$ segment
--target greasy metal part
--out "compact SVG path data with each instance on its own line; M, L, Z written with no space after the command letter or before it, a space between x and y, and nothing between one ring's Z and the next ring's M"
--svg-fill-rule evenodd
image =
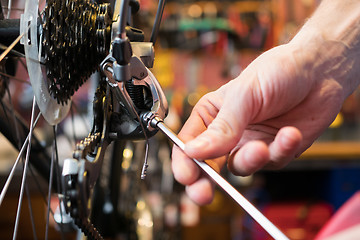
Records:
M118 73L114 73L113 64L114 59L108 58L102 65L102 69L105 74L107 78L108 84L110 85L113 92L120 105L126 110L130 117L126 124L131 124L130 122L134 121L133 125L139 125L139 121L138 117L144 112L150 111L155 113L162 118L166 118L168 111L168 104L164 93L159 83L155 77L150 70L146 68L142 62L135 56L133 56L130 62L132 76L138 76L132 78L132 84L136 86L142 86L149 90L151 101L151 107L148 109L138 109L136 105L126 89L124 81L117 81L115 75ZM140 132L123 132L119 134L128 139L132 139L132 136L144 135ZM148 132L148 136L151 136L155 129L147 128ZM142 129L137 127L138 131L142 131ZM120 137L119 135L116 137Z
M256 208L227 181L217 172L212 168L205 162L194 159L193 160L207 175L227 193L257 222L276 240L288 240L288 238L270 221ZM161 118L155 114L150 112L144 115L143 119L147 126L161 130L169 139L183 151L185 150L185 145L171 129L166 126Z
M44 10L44 14L42 27L43 35L43 54L50 94L53 98L57 99L58 103L65 104L73 95L78 88L88 79L91 74L97 70L101 60L105 57L109 49L110 43L109 35L110 35L111 14L109 4L104 4L98 5L86 0L71 0L67 1L55 0L49 0Z
M38 0L27 0L25 3L25 8L24 13L21 17L20 32L23 37L20 41L24 46L27 66L29 77L36 100L38 106L43 116L49 124L54 125L64 119L70 108L70 105L64 106L60 104L50 96L49 90L44 78L40 63L41 61L39 54L39 50L41 47L41 43L38 39Z
M72 217L66 212L63 200L62 199L63 197L60 193L59 195L60 203L58 207L56 209L54 215L54 219L57 225L59 225L61 230L65 232L70 232L74 230L74 223Z
M116 133L111 135L118 139L123 138L128 139L132 139L140 137L146 140L157 132L157 129L144 127L140 116L142 112L151 111L164 118L165 118L168 112L168 106L166 98L158 81L146 66L152 66L154 58L153 45L144 43L131 44L131 49L135 48L135 54L127 61L123 61L122 65L116 64L120 59L124 59L127 57L119 57L115 58L111 53L101 64L101 68L105 74L114 94L120 105L124 107L124 112L121 116L114 114L117 119ZM145 158L141 173L141 179L145 179L148 166L147 158L148 156L148 141L146 147ZM151 108L148 107L149 99L151 99ZM122 45L116 45L119 49ZM115 43L111 46L115 47ZM117 50L112 48L112 51Z
M110 86L103 84L107 87L105 92L101 84L95 93L94 108L101 114L95 115L93 130L86 138L78 143L73 153L73 158L67 159L64 161L62 174L64 189L64 199L66 211L69 213L74 220L75 224L80 228L89 239L103 239L101 235L89 221L90 209L90 203L93 189L100 173L106 148L112 140L108 137L109 123L111 111L110 100Z
M101 71L105 74L107 82L107 91L104 96L103 107L95 112L103 112L104 116L97 118L102 120L103 126L99 126L95 127L91 134L77 145L73 155L73 159L68 159L64 162L63 175L65 189L64 198L66 209L74 219L76 224L83 230L86 235L89 232L97 238L101 237L94 228L88 221L89 213L89 201L91 197L94 185L99 175L103 160L105 150L108 145L114 138L119 139L134 139L152 137L158 130L144 127L140 117L142 112L152 111L165 118L167 114L168 108L167 102L164 94L159 84L156 79L145 66L153 66L154 54L153 45L148 43L131 43L126 35L126 28L129 0L123 1L116 1L114 21L112 24L112 31L111 42L108 56L99 58L103 60L100 65ZM142 176L145 176L147 163L145 159L145 169Z
M146 67L151 68L153 67L155 55L154 51L154 47L152 43L150 42L131 42L131 44L132 50L134 55L139 57L143 63Z
M164 93L159 83L154 76L151 71L147 70L148 72L148 77L145 78L144 81L147 84L151 91L153 104L151 109L151 113L152 112L158 116L163 119L167 116L168 112L168 105L165 94Z
M44 117L50 125L54 125L60 122L66 115L70 108L70 104L67 104L74 93L79 87L98 67L101 60L105 57L109 47L108 35L110 35L111 14L108 5L99 5L93 4L86 0L74 1L49 0L46 7L39 18L38 0L30 0L25 2L25 9L24 13L21 17L20 32L22 37L21 42L24 46L30 81L33 88L37 103ZM47 76L43 76L45 71Z
M64 161L64 166L62 174L64 190L64 200L66 212L73 218L74 222L89 239L103 239L101 235L97 230L90 222L88 218L90 213L89 204L93 187L90 186L90 173L95 176L101 168L101 164L96 163L92 166L88 166L89 162L83 158L79 160L70 158Z
M107 82L114 92L116 97L125 107L129 112L131 118L135 119L136 117L135 107L133 105L132 101L125 88L125 86L124 81L118 81L116 80L117 76L116 75L121 73L119 73L115 72L113 68L115 60L116 59L108 58L102 63L102 70L106 77Z

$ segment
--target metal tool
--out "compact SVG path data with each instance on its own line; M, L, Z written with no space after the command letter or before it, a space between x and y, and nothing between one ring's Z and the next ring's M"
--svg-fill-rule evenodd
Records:
M256 221L276 240L288 240L288 238L270 221L256 208L241 194L228 182L217 172L206 163L201 161L194 159L193 160L206 174L226 192ZM157 116L153 113L150 112L143 115L143 119L147 126L158 129L164 133L169 139L183 151L185 150L185 145L178 137L173 131L166 126L161 118Z

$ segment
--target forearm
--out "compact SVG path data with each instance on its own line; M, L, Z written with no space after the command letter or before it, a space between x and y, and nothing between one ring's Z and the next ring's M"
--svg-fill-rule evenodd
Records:
M343 87L344 97L346 97L353 92L360 83L360 1L356 0L323 0L318 8L290 43L301 47L305 52L303 54L312 55L308 61L314 61L312 78L322 78L320 77L332 78L338 82ZM310 52L305 51L309 49Z
M318 30L321 34L324 39L329 40L341 40L349 43L354 40L351 38L359 34L360 30L360 1L356 0L323 0L311 18L307 22L304 26L305 28L309 26Z

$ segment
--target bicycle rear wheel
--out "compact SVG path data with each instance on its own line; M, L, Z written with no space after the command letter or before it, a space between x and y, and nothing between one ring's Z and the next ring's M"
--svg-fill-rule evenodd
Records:
M59 57L59 53L52 48L56 43L48 44L53 40L52 36L43 37L43 33L49 33L52 26L46 25L49 18L53 19L57 5L68 7L68 5L61 5L62 1L46 1L28 0L26 1L9 1L7 6L1 8L6 10L0 19L0 55L0 90L1 94L0 119L0 130L3 135L20 152L10 172L5 175L0 186L2 186L0 202L2 215L10 212L13 230L1 234L4 239L27 239L31 236L35 239L56 239L51 230L50 225L62 231L64 227L63 220L66 218L64 208L56 197L61 195L61 186L60 182L61 170L59 155L57 148L57 132L63 132L63 121L67 116L72 104L71 100L74 93L78 88L91 74L95 70L94 66L85 69L85 76L64 86L58 77L54 77L50 81L52 68L48 66L50 57ZM34 91L35 97L30 111L24 114L24 106L20 106L21 114L16 111L24 98L23 93L19 93L22 88ZM87 4L87 1L65 1L76 6L79 15L84 14L84 18L90 17L89 12L95 11L95 5ZM41 127L47 131L44 135L48 138L52 138L50 144L44 145L43 139L38 139L33 133L35 125L39 118ZM60 225L51 223L56 209L49 206L54 203L60 206ZM76 70L61 69L68 74L72 74L68 79L72 79ZM78 36L78 40L94 37L86 35ZM23 11L22 19L3 19L7 17L18 18ZM82 2L87 8L78 7L77 2ZM25 10L17 8L25 2ZM17 43L20 39L25 48ZM57 236L64 238L65 232ZM99 54L95 52L91 57L95 57ZM35 115L38 106L40 113ZM78 27L87 30L84 26L79 25ZM65 46L65 49L71 50L70 46ZM14 202L13 197L20 198ZM90 51L96 51L97 46ZM67 66L62 61L62 67ZM68 155L72 154L71 148ZM11 193L12 189L17 191ZM32 230L28 231L30 225ZM66 136L67 139L73 136Z

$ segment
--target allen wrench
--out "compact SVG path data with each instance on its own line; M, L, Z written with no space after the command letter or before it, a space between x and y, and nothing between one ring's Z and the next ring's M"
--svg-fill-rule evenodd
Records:
M227 181L217 172L206 163L195 159L192 159L206 174L234 200L270 235L277 240L289 240L289 238L283 233L268 219L255 207L241 194ZM148 112L142 116L142 117L148 128L155 128L160 130L164 134L176 145L184 152L185 145L172 130L165 125L162 119L152 112Z

